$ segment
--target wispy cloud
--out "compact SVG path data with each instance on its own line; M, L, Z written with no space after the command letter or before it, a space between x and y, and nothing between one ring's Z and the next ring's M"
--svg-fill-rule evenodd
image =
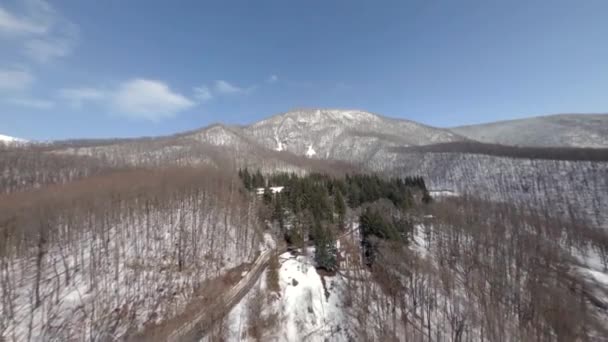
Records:
M119 113L137 119L143 119L153 121L159 121L163 119L174 117L177 113L188 109L196 105L193 101L182 95L173 91L163 82L154 80L138 79L134 79L121 84L119 88L112 98L112 105Z
M22 35L34 34L35 35L43 34L47 32L48 28L45 24L37 23L29 18L25 17L19 17L0 6L0 30L3 34Z
M215 80L211 86L204 85L197 87L193 89L194 93L194 97L198 102L202 103L207 102L219 96L242 95L250 94L257 89L258 85L253 85L248 87L244 87L238 86L228 81L224 80Z
M37 109L49 109L54 107L55 103L53 101L24 97L26 98L12 98L4 100L4 102L13 105L30 108Z
M217 93L224 94L241 94L248 93L254 90L255 86L250 87L246 88L240 87L232 84L227 81L223 80L216 80L214 83L214 89Z
M73 49L78 39L79 31L78 27L60 14L47 2L43 0L24 0L19 8L12 11L0 5L0 39L11 41L15 42L22 50L24 55L33 60L40 63L45 63L55 59L69 55Z
M205 102L210 101L214 97L209 88L210 87L204 86L200 86L202 87L198 87L194 88L194 95L197 100L201 102Z
M42 63L46 63L57 58L64 57L70 54L73 49L74 43L74 39L65 36L63 37L49 37L42 39L33 39L24 43L24 52L27 56L36 61Z
M27 89L34 81L34 77L29 71L20 69L0 69L0 91L21 91Z
M65 88L58 91L58 96L74 108L80 108L85 104L94 102L106 107L111 112L118 115L134 119L145 120L157 122L169 118L175 117L178 113L191 108L196 105L194 101L185 96L174 91L163 81L138 78L125 81L117 85L113 88L103 89L88 87Z
M95 88L87 87L83 87L79 88L64 88L59 91L59 96L63 99L69 102L72 107L76 108L80 108L84 103L88 101L102 100L108 95L103 91Z

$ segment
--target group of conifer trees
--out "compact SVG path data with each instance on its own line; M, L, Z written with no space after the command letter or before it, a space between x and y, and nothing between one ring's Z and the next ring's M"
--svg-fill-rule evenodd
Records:
M417 201L427 203L431 200L422 177L393 178L387 179L374 174L361 174L347 175L339 178L317 173L301 176L291 173L276 173L266 177L259 171L251 172L247 169L240 169L239 174L246 190L265 189L261 194L266 211L261 216L275 224L289 246L301 248L308 243L315 245L315 260L318 267L332 272L337 266L337 258L336 237L345 231L347 208L354 209L366 207L381 200L388 201L397 210L403 212L412 207ZM408 226L406 223L379 212L378 205L363 211L360 217L362 237L361 243L369 265L373 262L373 239L387 239L394 240L404 238ZM281 191L272 192L271 187L283 187Z

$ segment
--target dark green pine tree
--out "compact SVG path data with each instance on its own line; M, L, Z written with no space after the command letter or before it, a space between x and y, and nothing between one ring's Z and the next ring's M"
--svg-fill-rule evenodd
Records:
M334 209L338 217L338 224L340 229L343 230L345 227L345 223L346 205L342 194L341 191L337 190L335 194L334 201Z
M240 175L243 182L244 186L247 190L251 190L252 188L252 179L250 174L247 168L243 169L245 170L240 171Z
M389 240L398 240L400 237L398 230L392 222L386 220L378 210L368 208L360 215L360 229L362 234L362 238L361 242L367 264L370 265L374 262L377 251L377 247L374 238Z
M337 252L336 243L334 238L330 231L324 229L319 225L315 234L315 252L314 256L315 262L318 268L324 269L328 271L335 271L337 268Z
M267 186L264 187L263 200L266 205L270 205L272 203L273 193L272 195L272 190Z
M252 182L252 188L262 188L266 186L267 185L263 175L262 175L260 170L258 169L253 177Z
M423 191L422 202L426 204L432 203L433 199L429 192L425 189Z
M284 224L285 220L284 215L285 217L285 214L283 206L283 197L281 193L278 193L274 195L274 202L273 215L272 213L273 220L277 221L279 225L281 232L284 232L285 225Z

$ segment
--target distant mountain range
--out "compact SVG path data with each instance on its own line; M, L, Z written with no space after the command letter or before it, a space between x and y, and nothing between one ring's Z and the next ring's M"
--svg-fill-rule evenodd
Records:
M607 202L608 175L608 115L558 115L454 128L436 128L406 120L389 118L359 110L304 109L286 112L247 126L215 124L205 128L170 136L132 139L78 140L33 145L28 151L10 153L11 188L3 190L10 192L40 184L65 181L100 172L109 168L209 165L222 169L246 167L264 172L284 171L291 172L345 172L372 171L399 177L415 175L423 176L430 188L474 195L500 201L529 203L561 213L580 213L596 225L608 227L608 212L603 204ZM28 160L35 160L50 173L60 173L62 177L43 177L45 172L31 173ZM26 159L22 153L31 153Z
M369 159L379 149L390 147L403 147L431 145L445 143L470 141L511 146L530 147L557 147L608 148L608 114L560 114L448 128L438 128L403 119L390 118L360 110L320 109L301 109L279 114L246 126L215 124L204 128L167 137L134 139L92 140L71 141L77 145L106 145L111 142L131 142L144 139L148 140L177 138L208 143L215 146L258 145L267 149L277 151L287 151L294 154L322 159L336 159L352 161ZM0 141L5 143L26 142L22 139L0 134Z
M608 147L608 114L562 114L556 115L544 116L474 125L451 128L452 132L480 142L520 146L549 147L577 147L600 148Z
M471 142L476 142L525 147L549 147L608 148L608 114L590 115L559 115L452 128L437 128L406 120L390 118L358 110L314 109L304 109L283 113L247 126L230 126L219 124L195 131L178 135L181 139L203 142L216 146L227 146L249 149L255 146L271 151L286 151L299 156L328 160L339 160L354 163L364 163L374 158L380 152L397 148Z

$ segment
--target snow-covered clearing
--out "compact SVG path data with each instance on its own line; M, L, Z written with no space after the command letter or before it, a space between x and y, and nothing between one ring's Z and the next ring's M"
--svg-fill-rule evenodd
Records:
M312 259L315 250L311 247L305 255L292 256L289 252L280 256L283 260L280 272L280 282L282 294L281 303L282 311L285 315L285 322L281 339L285 341L299 341L303 340L316 341L323 341L330 337L333 341L347 340L343 330L345 317L341 307L341 292L342 280L340 276L326 277L324 280L327 288L325 289L321 277L315 268ZM328 296L324 295L326 289Z
M344 285L344 279L339 275L326 275L322 277L316 269L313 262L314 248L309 247L304 254L293 254L289 252L284 253L279 256L280 267L279 272L279 292L273 292L268 285L268 270L243 300L232 309L226 318L220 332L229 341L251 341L255 340L252 326L258 321L272 321L265 323L261 338L265 341L348 341L346 318L344 314L342 293ZM256 299L263 300L263 306L255 308ZM206 336L203 341L211 340L214 336ZM217 327L214 333L218 334Z

